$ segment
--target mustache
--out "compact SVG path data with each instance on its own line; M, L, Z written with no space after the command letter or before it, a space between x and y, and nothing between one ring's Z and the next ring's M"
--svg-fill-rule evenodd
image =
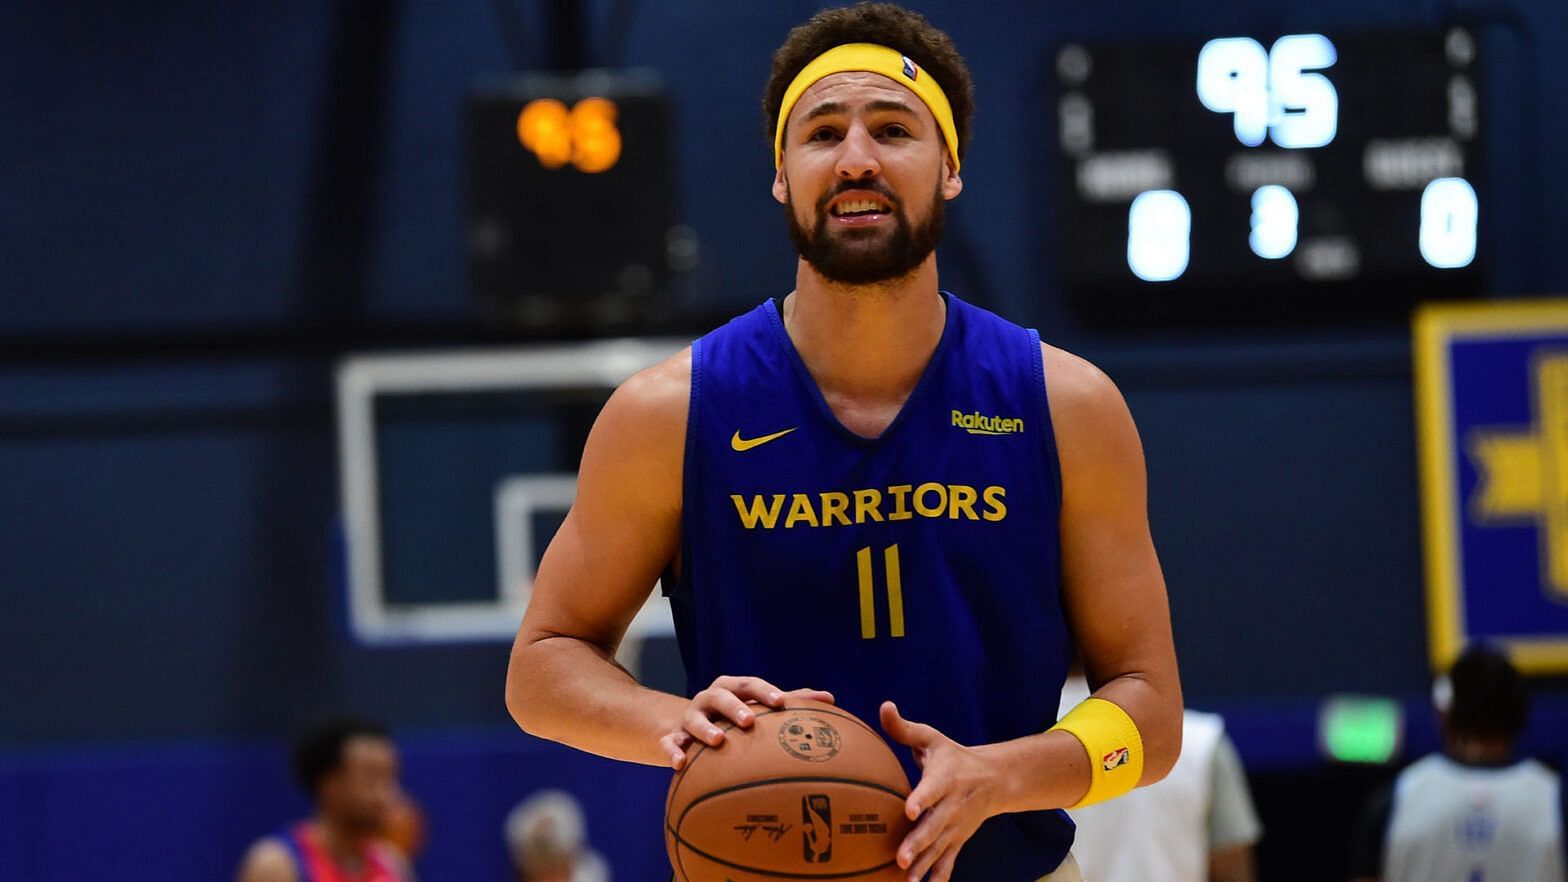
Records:
M882 181L861 181L857 182L845 181L839 183L819 198L817 205L818 211L825 211L829 202L843 193L851 191L864 191L873 192L884 198L895 212L901 208L901 202Z

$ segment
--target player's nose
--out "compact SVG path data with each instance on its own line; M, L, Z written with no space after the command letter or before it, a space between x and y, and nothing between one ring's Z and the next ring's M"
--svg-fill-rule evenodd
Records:
M880 174L881 168L876 155L877 142L863 125L856 123L849 130L840 144L834 170L840 178L855 180L874 177Z

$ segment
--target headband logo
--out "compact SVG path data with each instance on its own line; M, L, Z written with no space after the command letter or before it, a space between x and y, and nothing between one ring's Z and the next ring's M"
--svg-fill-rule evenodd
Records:
M919 69L907 56L901 56L902 64L902 73L909 79L913 81L918 79Z

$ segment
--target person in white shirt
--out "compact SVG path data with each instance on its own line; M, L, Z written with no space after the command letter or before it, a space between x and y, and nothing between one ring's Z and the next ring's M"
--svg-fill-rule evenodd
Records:
M1528 721L1529 701L1526 683L1501 652L1483 645L1468 648L1433 689L1445 750L1416 761L1368 803L1353 849L1352 878L1362 882L1565 882L1565 803L1561 777L1536 760L1516 756L1515 746Z

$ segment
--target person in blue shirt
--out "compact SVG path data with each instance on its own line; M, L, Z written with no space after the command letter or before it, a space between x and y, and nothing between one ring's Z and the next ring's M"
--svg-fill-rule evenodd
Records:
M825 10L792 31L776 53L763 101L777 165L772 187L799 256L793 292L765 303L626 382L605 405L583 450L576 501L543 558L508 668L507 706L525 731L612 758L680 768L690 744L722 745L724 725L752 726L758 705L777 707L790 695L825 699L882 726L917 782L905 806L915 824L893 857L909 880L1004 882L1077 879L1066 808L1098 801L1162 778L1180 751L1182 701L1163 579L1149 532L1142 447L1122 395L1095 366L940 288L935 254L946 202L960 195L973 101L968 70L949 37L918 15L886 3ZM646 689L613 662L615 648L657 580L669 595L689 684L686 697ZM1094 694L1058 722L1057 701L1075 647Z

